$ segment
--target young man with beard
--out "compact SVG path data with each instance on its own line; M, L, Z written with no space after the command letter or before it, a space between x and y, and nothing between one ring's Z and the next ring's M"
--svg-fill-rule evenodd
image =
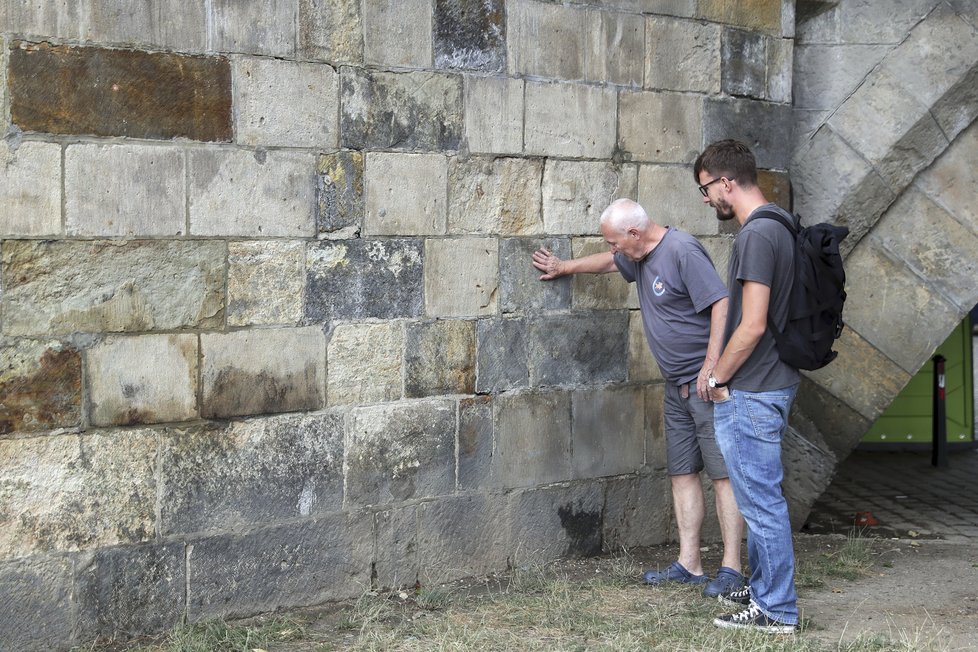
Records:
M708 379L709 393L714 405L716 439L725 459L738 506L748 525L748 561L751 571L747 588L723 599L746 607L742 612L717 617L713 623L719 627L749 629L773 633L795 633L798 621L792 536L787 506L782 490L781 442L787 427L787 419L799 382L799 371L780 360L774 339L768 328L768 318L776 328L785 328L793 277L794 235L777 220L758 217L760 211L778 212L795 224L795 218L767 200L758 186L755 158L747 146L731 139L710 144L694 162L694 176L705 202L715 209L718 220L736 219L742 227L735 239L728 272L729 305L724 348Z

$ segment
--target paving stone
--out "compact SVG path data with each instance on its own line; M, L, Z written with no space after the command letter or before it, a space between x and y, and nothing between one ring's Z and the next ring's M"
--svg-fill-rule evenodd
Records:
M507 5L507 39L509 52L508 71L514 77L526 75L566 80L583 80L585 76L585 56L587 45L586 11L576 7L541 3L528 0L511 0Z
M639 471L644 464L645 446L645 389L638 386L600 389L576 390L571 394L572 417L571 467L575 478L584 479L625 474Z
M670 481L665 472L661 471L656 473L621 477L609 480L606 485L603 531L603 543L605 551L616 551L637 546L659 545L668 542L672 519L672 501Z
M478 393L496 393L512 389L529 387L529 374L527 360L527 332L525 319L519 318L507 318L505 319L483 319L477 321L477 366L476 389Z
M506 496L489 494L452 497L422 504L419 509L419 537L418 544L422 584L427 585L502 571L507 568L510 546L508 528L499 526L507 521L508 502Z
M432 27L433 23L432 4L431 0L376 0L363 4L364 44L364 61L368 64L421 67L430 67L432 60Z
M754 154L758 168L786 170L790 159L791 106L746 100L705 99L703 108L704 142L709 143L728 138L737 139L747 144Z
M454 234L477 234L526 235L543 233L544 227L541 205L541 181L544 161L537 159L473 157L465 159L454 157L449 160L448 231Z
M351 2L344 0L299 0L298 11L298 52L300 57L339 63L361 63L363 59L363 27L361 3Z
M527 154L558 157L578 157L610 159L615 147L616 114L617 96L612 89L591 86L568 84L550 84L527 82L525 96L524 150Z
M525 238L505 238L499 241L499 253L501 308L503 313L535 313L542 311L569 309L571 305L571 285L567 280L539 281L540 272L532 264L532 253L543 246L562 259L570 259L570 249L568 239L549 238L545 240Z
M477 396L459 400L458 467L458 486L461 491L489 489L491 485L491 475L494 439L491 396Z
M562 386L582 384L594 384L624 381L627 368L627 339L628 316L626 310L586 314L556 315L536 319L530 323L528 337L530 384L534 387L555 385Z
M605 310L627 308L630 286L617 271L605 274L578 274L567 280L551 281L556 283L565 282L571 284L573 299L573 309L578 310ZM609 252L609 247L601 237L595 238L573 238L573 258L581 258L597 253ZM565 258L563 254L553 250L558 257Z
M767 88L767 66L768 60L767 47L768 39L761 34L735 29L724 29L722 43L721 87L723 92L729 95L765 99Z
M504 0L436 0L434 10L434 62L436 68L467 69L488 72L501 72L505 70L506 58L506 18Z
M495 444L492 473L493 483L506 488L528 487L571 479L570 454L570 438L571 418L570 395L564 392L526 393L506 392L493 397Z
M476 325L474 321L451 320L437 320L439 321L410 323L406 327L404 364L405 368L405 397L412 398L450 394L474 394L476 367Z
M379 323L339 323L332 332L327 349L327 375L326 396L328 405L363 404L397 400L403 396L403 387L405 337L403 324L397 322Z
M208 50L213 51L258 54L288 58L294 56L296 47L296 27L298 20L298 0L211 0L208 22Z
M63 648L66 641L72 640L75 625L72 604L72 561L69 557L60 555L27 557L0 563L0 628L0 637L9 649L27 652L39 652Z
M335 235L349 237L361 229L365 210L364 189L364 156L362 152L352 151L340 151L333 153L320 155L317 164L318 177L317 182L317 231L330 237Z
M688 163L698 155L704 141L704 125L710 125L705 118L702 99L697 96L655 92L623 92L620 96L620 114L619 145L633 161Z
M15 149L5 140L0 140L0 163L4 168L4 174L0 179L0 201L5 209L0 213L0 236L33 236L56 235L62 233L61 216L62 191L60 179L61 175L61 147L55 143L25 142ZM0 75L0 84L4 81ZM0 102L4 96L0 94Z
M659 224L678 228L696 236L713 235L717 234L718 224L714 210L703 204L702 197L697 190L690 167L670 165L641 165L639 169L638 186L638 200L653 221Z
M720 90L721 68L721 29L718 25L670 18L662 16L648 16L646 25L645 87L650 89L700 92L716 95Z
M607 82L625 86L642 87L645 55L645 19L638 15L603 11L587 10L587 49L585 59L585 77L588 81Z
M524 81L520 79L466 76L464 86L464 132L469 151L475 153L519 154L523 148Z
M0 434L67 428L81 425L81 397L82 363L79 351L65 342L8 339L0 341L0 395L4 396L0 409Z
M607 206L616 199L621 197L627 183L624 178L627 173L622 167L608 162L567 161L548 159L544 168L542 194L543 219L546 234L593 234L598 232L600 216Z
M432 235L446 233L448 163L446 157L440 154L377 153L368 153L366 164L366 187L364 233L371 235Z
M517 568L532 567L559 558L589 557L600 554L602 547L603 522L605 513L603 485L597 482L564 485L512 493L510 498L512 563Z
M425 314L430 317L471 317L496 314L497 310L499 283L498 241L493 238L472 238L430 239L425 241L424 291L425 301Z
M295 325L302 317L302 300L305 272L306 244L301 241L275 240L233 242L228 242L227 320L229 326L268 325L276 324Z

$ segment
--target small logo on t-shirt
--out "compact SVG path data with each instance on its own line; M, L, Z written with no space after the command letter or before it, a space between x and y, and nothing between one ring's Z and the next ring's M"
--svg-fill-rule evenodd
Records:
M659 279L661 278L657 276L654 281L652 286L653 292L657 296L662 296L665 292L665 288L664 283Z

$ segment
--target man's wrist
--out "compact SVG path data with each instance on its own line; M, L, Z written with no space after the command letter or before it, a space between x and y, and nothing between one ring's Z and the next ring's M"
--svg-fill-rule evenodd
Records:
M727 387L728 382L726 381L722 382L717 379L711 371L708 377L707 382L710 388L723 388Z

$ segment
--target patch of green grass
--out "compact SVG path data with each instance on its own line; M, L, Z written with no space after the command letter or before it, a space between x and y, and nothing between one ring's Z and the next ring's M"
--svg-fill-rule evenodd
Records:
M840 548L831 552L825 552L815 560L800 563L796 569L796 586L800 588L819 588L824 586L827 578L854 580L869 575L873 564L873 540L860 537L857 532L852 532Z

